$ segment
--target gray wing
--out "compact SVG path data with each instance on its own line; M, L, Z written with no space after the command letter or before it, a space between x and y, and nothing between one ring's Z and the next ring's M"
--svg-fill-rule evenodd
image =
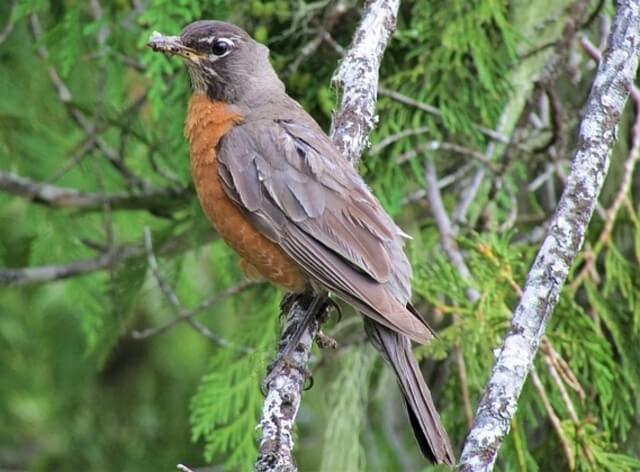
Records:
M276 243L314 279L374 320L419 342L424 342L432 338L431 332L422 319L406 308L410 297L411 269L403 249L402 232L385 212L355 170L344 160L325 134L315 126L306 126L287 121L259 120L234 127L222 140L218 151L219 171L223 187L229 196L245 213L254 226L268 238Z

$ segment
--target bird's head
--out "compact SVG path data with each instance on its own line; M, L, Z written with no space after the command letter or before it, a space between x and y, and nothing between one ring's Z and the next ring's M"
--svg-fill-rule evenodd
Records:
M257 42L247 33L239 27L225 22L203 20L192 23L185 27L179 36L169 36L154 32L147 45L155 51L178 56L186 63L194 92L208 95L211 100L241 105L258 100L275 89L285 90L269 62L269 51L267 47Z

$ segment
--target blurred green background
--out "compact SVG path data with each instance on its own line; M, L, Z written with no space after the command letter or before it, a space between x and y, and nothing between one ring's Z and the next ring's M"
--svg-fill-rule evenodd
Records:
M180 1L152 0L4 0L0 5L0 470L107 471L173 470L179 462L201 470L250 470L256 455L256 426L262 399L258 385L275 348L281 292L265 285L244 283L234 255L217 238L203 217L190 182L187 148L181 133L190 86L182 64L151 53L144 46L152 30L176 35L190 21L210 17L237 23L271 48L273 62L289 91L327 130L338 101L330 79L360 17L363 2L318 0ZM385 207L414 239L407 248L414 267L414 302L441 334L439 341L416 350L456 448L460 446L518 294L568 172L581 108L588 94L595 67L578 40L583 35L599 46L615 11L610 1L415 0L401 2L397 31L382 62L378 124L359 169ZM609 177L582 253L550 323L545 348L535 364L541 386L527 383L512 430L500 454L497 470L640 470L638 427L640 296L640 187L633 149L635 113L630 106L622 121ZM417 450L392 376L364 341L360 318L347 309L343 321L330 320L325 330L341 343L337 351L313 351L314 385L304 396L298 420L295 452L301 471L415 471L427 468ZM439 188L473 279L465 280L446 259L425 191L424 162L432 162L439 177ZM160 277L180 299L178 309L167 299L149 265L148 230ZM173 322L203 304L193 323ZM475 288L480 298L469 300L467 288ZM501 139L489 139L484 129L495 130ZM438 114L425 112L424 103L437 108Z

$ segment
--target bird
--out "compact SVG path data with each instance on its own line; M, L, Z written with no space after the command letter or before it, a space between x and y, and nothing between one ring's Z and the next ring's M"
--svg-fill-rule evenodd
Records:
M152 33L148 46L155 51L181 58L186 65L192 88L184 129L189 148L191 170L198 198L205 215L224 241L240 256L240 265L247 278L268 280L291 293L332 293L364 315L365 330L370 341L394 371L404 398L413 431L423 455L432 463L452 465L456 462L449 439L411 349L411 342L428 343L435 334L411 304L411 267L404 251L404 241L408 236L394 223L361 177L343 156L314 119L287 92L269 60L269 49L236 25L221 21L199 20L188 25L176 36Z

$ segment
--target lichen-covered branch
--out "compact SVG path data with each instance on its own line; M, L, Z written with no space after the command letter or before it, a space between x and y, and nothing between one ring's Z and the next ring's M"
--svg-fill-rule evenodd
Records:
M395 30L399 0L376 0L368 3L352 41L332 79L332 83L339 88L341 95L340 107L334 116L330 136L345 158L355 165L368 142L368 136L376 124L377 117L375 111L378 92L378 83L380 63L390 37Z
M616 137L616 127L636 75L640 45L640 1L619 1L607 48L597 71L580 127L578 143L564 192L549 225L548 231L527 278L522 297L514 312L511 326L506 336L479 405L474 422L463 447L460 469L464 471L487 471L492 469L499 449L507 433L517 406L517 401L545 328L549 316L556 304L572 263L581 246L608 168L611 151Z
M260 454L255 467L255 472L267 472L271 471L286 472L292 472L297 470L293 456L293 429L295 420L301 400L301 395L307 376L307 368L314 339L319 329L319 322L316 318L311 324L301 338L297 346L289 356L289 361L282 365L278 374L270 382L264 403L260 425L262 432L260 443ZM306 314L306 310L312 302L312 297L299 297L293 303L287 314L287 320L282 332L278 347L279 351L283 350L288 343L298 324L303 323Z
M355 165L367 143L369 134L375 125L375 109L378 85L378 73L383 53L395 27L399 0L374 0L367 4L354 37L333 79L341 90L342 96L340 107L334 117L331 135L332 139L345 158ZM292 452L293 446L292 431L299 406L312 344L318 332L320 323L316 320L307 328L298 345L289 356L291 361L277 367L279 371L271 372L260 424L262 431L260 442L260 453L256 466L256 471L297 471ZM287 334L295 332L295 327L303 322L306 303L304 299L298 298L293 302L287 314L279 345L279 353L287 343Z

